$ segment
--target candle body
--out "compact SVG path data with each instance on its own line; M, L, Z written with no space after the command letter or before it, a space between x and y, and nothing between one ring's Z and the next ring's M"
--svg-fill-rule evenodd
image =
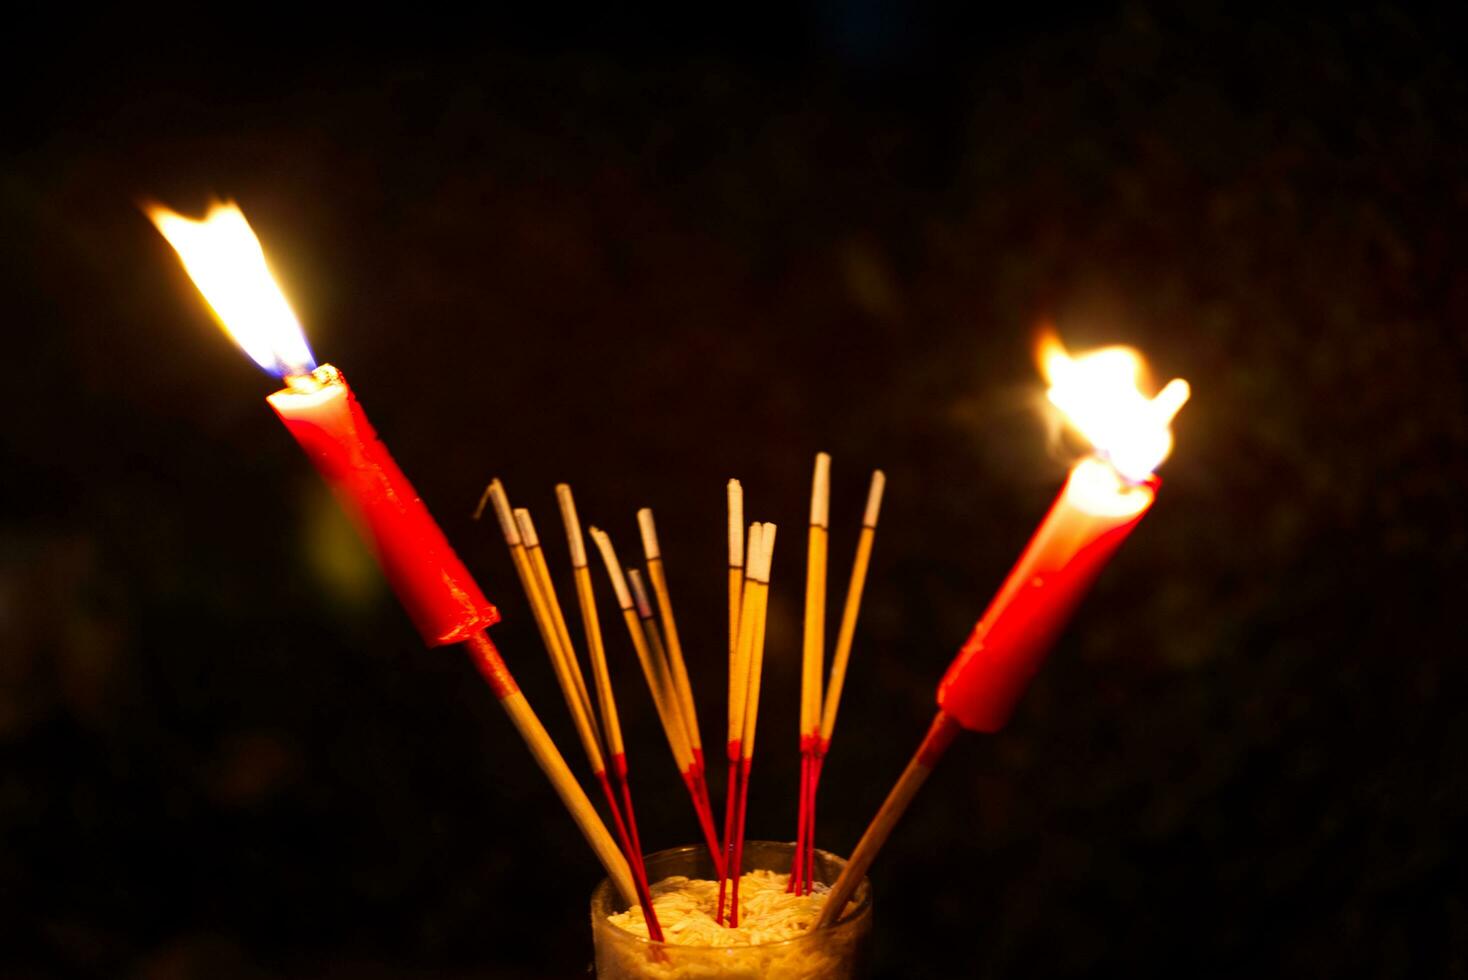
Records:
M339 499L375 555L390 584L428 646L436 646L464 641L500 619L497 610L485 597L370 424L340 372L325 364L302 382L268 396L269 403Z
M990 605L969 636L939 686L938 705L970 731L996 732L1007 723L1016 705L1058 635L1112 554L1151 507L1158 483L1155 477L1141 486L1124 483L1103 461L1090 457L1074 467L1063 490Z

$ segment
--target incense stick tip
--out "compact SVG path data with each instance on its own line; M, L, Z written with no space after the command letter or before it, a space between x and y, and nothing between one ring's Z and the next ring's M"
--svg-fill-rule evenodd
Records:
M627 610L633 605L624 575L609 535L594 526L588 530L602 557L612 583L620 610Z
M485 509L489 502L492 483L487 485L471 515L471 519L478 522L481 518Z
M881 504L884 492L886 479L883 470L877 469L872 474L863 522L864 527L876 528Z
M529 511L525 508L514 508L513 515L522 541L526 548L532 549L539 546L539 540Z
M587 564L585 546L580 524L571 490L568 484L562 483L555 487L564 526L573 567L580 568Z
M639 570L635 568L628 568L625 572L639 616L644 619L650 619L652 615L651 604Z
M754 576L759 581L768 584L771 572L773 551L776 537L777 527L773 522L765 522L761 528L761 552L759 558L758 575Z
M649 562L661 558L653 512L650 508L642 508L637 511L637 517L645 555Z
M727 503L728 560L730 568L739 568L744 566L744 540L743 495L742 487L738 479L730 479L727 486Z
M757 567L758 557L761 551L761 543L763 528L761 522L752 522L748 527L745 537L745 557L743 563L748 578L753 578Z
M521 538L505 491L502 482L496 477L491 482L486 492L489 496L506 541L511 547L521 544Z
M829 519L830 475L831 458L828 453L821 452L816 455L815 460L811 496L810 522L812 526L827 527Z

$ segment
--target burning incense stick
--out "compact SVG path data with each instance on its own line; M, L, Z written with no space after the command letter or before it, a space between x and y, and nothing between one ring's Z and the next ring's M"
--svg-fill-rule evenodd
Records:
M656 941L662 941L662 932L653 908L631 794L629 774L619 717L610 678L581 527L570 487L563 483L557 485L556 492L566 533L579 605L586 635L593 675L611 767L620 791L622 818L617 821L623 847L631 866L650 936ZM615 815L618 807L607 786L609 807Z
M762 671L767 605L772 558L777 528L775 524L767 522L761 526L759 563L752 568L750 584L755 594L748 636L748 687L744 707L739 774L739 797L735 821L734 844L729 873L732 877L729 921L732 926L738 926L739 910L739 893L751 766L755 742ZM745 633L745 624L741 621L741 633Z
M705 762L694 698L672 609L666 574L659 544L652 509L643 507L637 514L647 565L648 577L657 601L672 681L678 698L682 718L688 735L694 766L696 786L706 814L710 809L705 777Z
M837 638L829 680L824 695L820 730L813 757L808 803L806 864L803 880L807 894L813 883L816 804L825 755L828 751L838 712L871 555L885 482L885 475L880 469L872 474L863 520Z

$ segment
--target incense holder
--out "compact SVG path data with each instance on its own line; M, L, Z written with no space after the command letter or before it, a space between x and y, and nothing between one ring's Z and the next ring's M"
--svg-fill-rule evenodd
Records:
M687 945L671 941L658 943L616 924L610 918L628 910L610 881L605 879L592 895L591 914L597 977L603 980L698 980L702 978L769 978L775 980L818 978L840 980L860 975L872 918L870 882L862 880L842 917L828 927L815 927L792 938L749 945ZM645 857L646 870L656 896L659 884L673 878L715 880L714 870L706 847L695 845L665 850ZM768 871L784 875L790 869L794 848L792 843L749 841L745 843L743 872ZM846 864L842 858L818 849L815 854L815 875L818 882L834 882ZM671 922L661 915L665 931L672 935Z

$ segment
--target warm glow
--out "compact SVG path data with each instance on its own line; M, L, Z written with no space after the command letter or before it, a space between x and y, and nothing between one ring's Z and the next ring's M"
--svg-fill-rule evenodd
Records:
M1152 484L1130 482L1111 466L1092 455L1083 459L1073 467L1065 489L1065 496L1069 504L1091 515L1117 520L1126 520L1146 510L1154 500L1155 492Z
M316 365L297 319L269 271L261 245L237 205L215 204L203 220L192 220L157 204L144 209L162 234L176 250L190 276L212 308L226 331L262 368L282 378L307 374Z
M1052 333L1041 339L1039 354L1040 366L1050 385L1048 397L1070 423L1123 477L1135 483L1146 479L1171 451L1173 439L1169 424L1190 395L1188 382L1175 378L1153 397L1146 396L1139 387L1145 365L1138 351L1117 345L1072 356Z

